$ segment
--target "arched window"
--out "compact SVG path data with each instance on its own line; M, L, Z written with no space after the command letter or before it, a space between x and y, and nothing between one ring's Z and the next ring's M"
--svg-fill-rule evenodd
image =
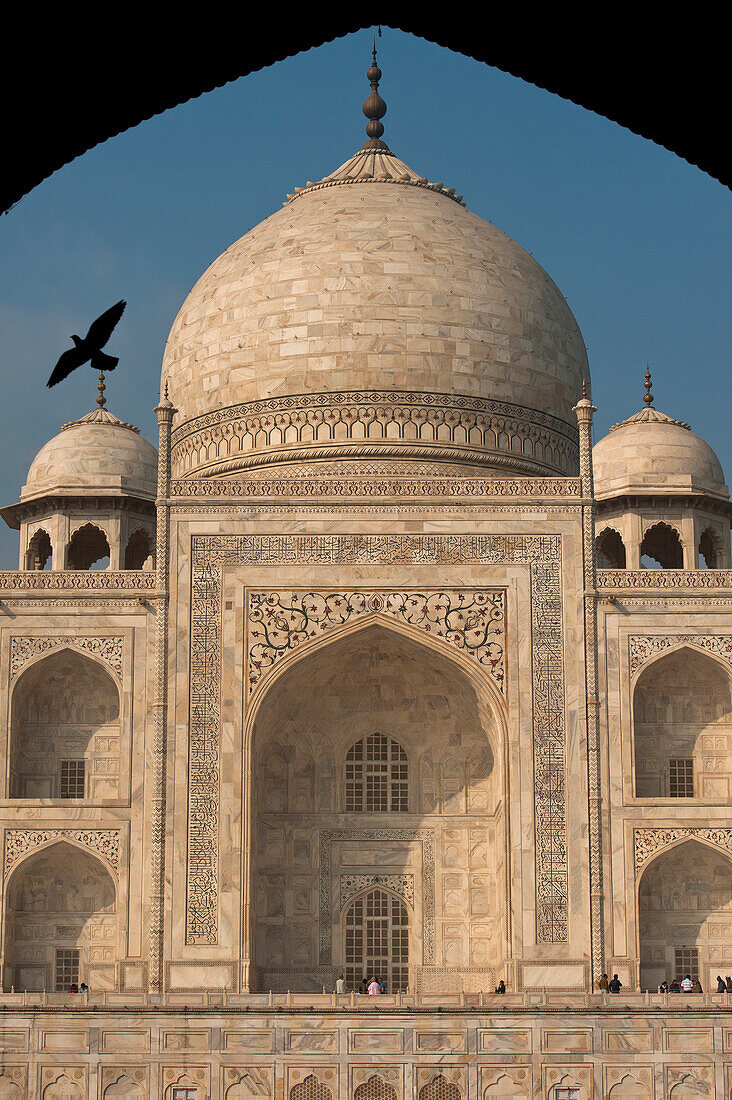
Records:
M626 550L620 534L612 528L606 528L596 539L597 566L601 569L626 569Z
M149 532L143 528L138 528L129 538L125 551L124 568L128 570L135 570L152 569L154 565L152 542Z
M717 569L722 567L722 540L718 532L711 528L706 528L701 534L698 547L699 563L699 568Z
M406 905L396 896L381 889L374 889L357 897L348 908L345 918L345 978L347 986L353 989L359 986L363 978L369 979L374 976L385 983L388 992L406 991L409 977L409 919Z
M120 746L119 691L110 673L97 662L76 651L62 649L44 657L24 670L14 685L11 700L10 771L9 797L14 798L87 799L97 801L119 798Z
M107 538L103 531L92 524L86 524L74 532L69 543L67 555L68 568L72 570L88 570L94 567L101 569L107 568L109 564L110 550Z
M380 733L375 733L366 736L352 746L346 757L345 784L345 812L408 812L408 761L405 751L398 742Z
M645 533L640 549L641 567L653 569L683 569L683 549L678 532L671 526L665 523L657 523L649 528Z
M378 1074L374 1074L355 1089L354 1096L354 1100L397 1100L397 1091L390 1085Z
M116 889L108 869L96 856L60 840L30 856L14 869L8 885L6 901L7 911L5 942L5 988L67 991L71 985L84 981L93 986L89 971L108 955L113 963L117 953Z
M732 863L727 855L695 840L688 840L658 855L643 871L638 894L638 915L641 988L656 990L662 980L682 979L686 974L700 978L704 986L710 975L731 973L732 965L732 948L727 930L732 916Z
M38 529L32 537L28 545L25 568L29 571L39 571L50 569L52 560L52 547L49 535L44 529Z
M331 1090L324 1085L311 1073L300 1083L293 1086L290 1091L290 1100L332 1100L332 1095Z
M447 1080L444 1076L440 1074L427 1084L422 1087L419 1092L419 1100L462 1100L462 1094L460 1088L455 1084Z
M667 654L646 667L638 678L633 695L634 743L636 796L643 798L704 798L727 802L732 791L732 697L729 674L718 662L694 649L686 647ZM715 748L709 751L709 741Z

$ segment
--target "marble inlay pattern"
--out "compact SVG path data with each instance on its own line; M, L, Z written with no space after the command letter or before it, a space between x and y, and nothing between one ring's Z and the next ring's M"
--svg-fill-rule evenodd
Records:
M94 636L65 635L61 636L15 636L11 639L10 650L10 671L11 679L15 678L28 661L40 654L67 647L89 652L98 657L111 667L118 676L122 675L123 641L122 636Z
M409 874L351 874L340 876L339 906L342 910L350 899L362 891L375 886L382 886L406 900L410 906L414 908L414 876Z
M732 589L732 570L673 570L657 569L620 570L597 570L597 585L599 589L621 590L626 589L654 590L661 589L669 589L681 591L699 589Z
M120 844L120 831L112 829L7 829L5 833L4 856L4 869L6 874L21 856L50 840L72 840L103 856L116 871L119 866Z
M348 535L193 535L191 549L192 582L187 904L187 943L214 944L218 933L221 629L222 576L224 567L248 565L445 564L527 565L531 587L531 627L537 935L539 942L562 942L567 940L567 869L564 682L561 580L561 535Z
M696 634L670 634L649 636L633 635L629 636L630 672L631 676L647 661L658 653L669 648L689 644L704 649L732 665L732 635L721 636Z
M107 591L154 590L156 586L156 574L151 572L129 570L117 572L101 571L4 571L0 572L0 590L19 590L24 591L50 590L79 591L94 590Z
M428 829L383 828L379 829L352 830L328 829L320 831L319 853L320 897L319 902L320 930L319 962L322 966L331 963L332 927L331 876L332 866L332 843L340 841L357 842L381 841L390 842L422 842L422 862L423 960L425 965L433 964L435 953L435 846L434 831ZM385 876L381 878L411 878L413 887L413 876ZM349 876L371 879L376 876ZM341 894L343 889L343 879L341 879Z
M640 828L634 829L634 860L636 873L658 852L675 841L685 838L706 840L726 850L732 854L732 828L711 829L688 827L689 828Z
M248 637L247 642L249 692L253 690L277 661L299 646L323 635L333 629L364 615L383 613L447 641L485 666L503 693L505 689L505 599L503 591L462 589L433 591L384 591L366 590L335 592L261 591L249 590L247 596Z

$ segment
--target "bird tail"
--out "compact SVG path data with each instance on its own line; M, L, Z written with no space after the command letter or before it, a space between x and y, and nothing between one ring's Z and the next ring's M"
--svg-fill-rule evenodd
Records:
M91 357L90 365L93 370L107 372L114 370L120 359L109 355L101 351L95 351Z

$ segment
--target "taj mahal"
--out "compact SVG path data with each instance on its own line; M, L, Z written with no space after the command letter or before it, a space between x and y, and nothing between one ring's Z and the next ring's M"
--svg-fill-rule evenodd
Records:
M226 250L197 281L172 324L162 366L156 447L108 407L103 380L97 405L40 447L17 499L0 512L19 537L19 570L0 573L1 1097L193 1100L442 1100L732 1097L732 995L716 987L732 970L732 580L729 489L714 450L683 421L656 407L650 372L638 379L638 411L592 445L593 402L585 343L561 291L527 251L467 208L460 194L403 163L383 139L385 110L374 53L364 146L326 177L293 189L279 209ZM671 995L658 986L690 974L696 992ZM386 988L378 998L356 992L374 974ZM601 988L602 975L618 975L620 995Z

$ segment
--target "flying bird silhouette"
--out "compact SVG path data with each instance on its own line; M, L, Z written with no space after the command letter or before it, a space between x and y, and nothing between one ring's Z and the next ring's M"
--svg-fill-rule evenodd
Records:
M52 387L64 379L75 369L89 361L94 371L113 371L120 360L101 351L113 332L126 307L126 301L121 300L97 318L90 327L86 337L82 339L74 333L71 338L75 346L61 355L47 383L47 387Z

